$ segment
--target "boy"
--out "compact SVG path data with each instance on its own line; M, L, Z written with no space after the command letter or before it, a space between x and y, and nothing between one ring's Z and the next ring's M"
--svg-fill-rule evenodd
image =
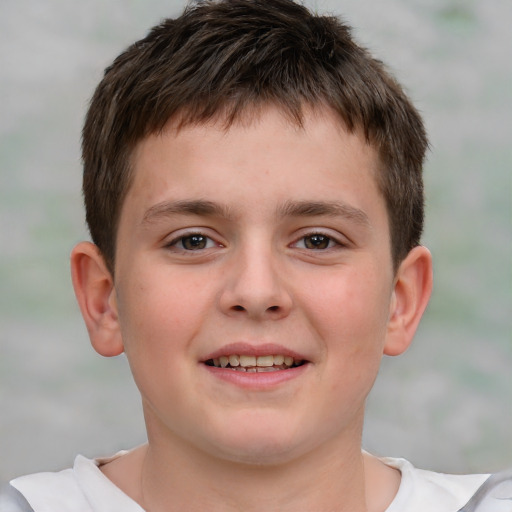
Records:
M91 461L79 456L72 470L23 477L11 483L21 493L16 498L37 511L162 511L193 510L336 511L340 512L455 511L461 508L488 477L481 475L453 477L415 470L406 460L378 459L360 450L364 404L376 376L382 354L398 355L408 348L429 298L432 284L431 256L420 244L423 220L422 166L427 140L421 119L397 83L380 64L354 42L347 27L336 19L316 16L288 0L267 1L229 0L197 4L175 20L167 20L121 54L107 71L91 102L83 132L84 190L87 220L94 243L83 242L74 248L71 259L74 288L94 348L105 357L126 353L142 398L149 444L110 458Z

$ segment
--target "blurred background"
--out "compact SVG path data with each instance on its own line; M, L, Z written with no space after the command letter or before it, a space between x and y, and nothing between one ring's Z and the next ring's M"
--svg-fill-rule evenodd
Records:
M492 471L512 465L512 127L512 68L510 64L512 4L509 0L326 0L305 2L318 11L340 14L354 26L355 36L393 69L425 117L432 144L425 175L427 194L427 227L424 241L433 251L435 266L435 292L413 347L401 358L387 358L370 399L364 441L365 447L379 455L406 456L417 466L449 472ZM68 258L73 244L87 237L81 201L80 130L87 103L104 69L117 54L163 18L178 14L184 2L176 0L1 0L0 11L0 481L24 473L69 467L78 452L90 457L108 454L145 442L140 403L124 357L105 360L92 350L71 289Z

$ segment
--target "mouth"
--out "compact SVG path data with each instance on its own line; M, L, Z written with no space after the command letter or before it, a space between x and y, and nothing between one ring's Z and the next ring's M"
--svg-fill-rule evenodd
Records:
M288 355L262 355L258 356L252 355L230 354L206 360L204 364L211 367L226 369L239 372L252 373L256 373L271 372L287 370L304 365L307 361L301 359L297 359Z

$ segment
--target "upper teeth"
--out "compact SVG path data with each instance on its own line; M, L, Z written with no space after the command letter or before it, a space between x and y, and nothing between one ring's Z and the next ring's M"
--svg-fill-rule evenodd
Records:
M290 356L278 355L250 356L252 355L240 355L232 354L213 359L213 366L225 368L228 364L232 367L266 367L279 366L283 365L290 368L295 362L294 358Z

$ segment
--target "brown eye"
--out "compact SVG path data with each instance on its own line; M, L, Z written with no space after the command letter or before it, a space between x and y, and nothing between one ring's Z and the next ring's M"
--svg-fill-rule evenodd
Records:
M325 249L329 248L332 242L330 238L324 235L318 234L309 235L304 238L304 244L307 249L314 249L318 250Z
M190 250L196 250L205 249L208 244L208 237L198 234L187 236L180 238L181 245L183 249Z

